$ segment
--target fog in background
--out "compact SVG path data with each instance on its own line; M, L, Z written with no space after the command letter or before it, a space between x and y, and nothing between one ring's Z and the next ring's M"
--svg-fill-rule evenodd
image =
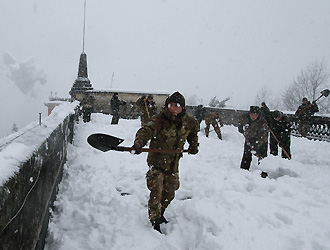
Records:
M85 45L84 50L87 55L89 79L96 90L128 90L172 93L179 89L188 99L195 94L205 106L216 95L220 100L230 97L229 106L246 110L253 101L259 89L265 85L277 96L306 66L316 60L323 60L330 63L330 0L279 0L275 1L245 0L226 1L212 0L87 0ZM14 122L19 128L32 121L37 121L39 111L46 117L47 109L43 104L48 100L51 91L59 97L69 97L68 93L77 75L79 57L83 49L83 26L84 0L2 0L0 4L0 35L1 128L0 137L9 134Z

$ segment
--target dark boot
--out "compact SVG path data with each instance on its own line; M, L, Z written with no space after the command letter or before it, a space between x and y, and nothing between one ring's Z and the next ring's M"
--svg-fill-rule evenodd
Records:
M162 215L159 219L159 223L162 224L163 223L167 224L168 222L166 218Z
M161 217L159 218L159 222L160 224L164 223L167 224L168 222L166 218L164 216L165 208L164 210L162 209L161 213Z
M153 228L157 231L162 234L160 227L160 219L159 218L153 221L151 221Z
M209 137L209 128L205 127L205 133L206 137Z
M262 171L260 175L261 175L262 178L266 178L268 175L268 173L263 171Z

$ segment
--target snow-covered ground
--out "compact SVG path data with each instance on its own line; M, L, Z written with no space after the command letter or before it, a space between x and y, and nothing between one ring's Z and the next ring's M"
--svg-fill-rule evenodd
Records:
M285 160L280 157L269 156L261 161L259 166L254 156L250 173L239 168L242 155L244 138L233 125L222 127L223 141L218 140L213 131L207 139L202 132L199 133L200 151L197 155L184 155L180 162L180 176L181 186L164 216L171 222L161 226L164 235L153 230L148 219L147 206L149 192L146 186L145 175L148 169L146 162L147 154L133 155L127 152L110 151L106 152L97 151L88 145L86 139L90 134L98 132L106 133L126 139L121 145L131 146L136 132L140 125L140 120L120 120L119 125L110 125L111 116L93 114L91 122L85 124L81 122L75 128L74 144L70 146L65 171L49 227L46 250L67 250L78 249L103 250L107 249L124 250L130 249L143 250L149 249L158 250L214 250L218 249L231 250L330 250L330 180L330 143L292 137L292 160ZM259 176L262 169L269 173L269 178L264 179Z

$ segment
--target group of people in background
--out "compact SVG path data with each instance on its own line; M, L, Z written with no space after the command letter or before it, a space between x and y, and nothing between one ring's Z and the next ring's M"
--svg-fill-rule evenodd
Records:
M279 146L282 150L281 154L282 158L291 159L291 152L290 148L291 140L291 123L286 115L282 112L278 110L271 112L264 101L263 103L262 101L260 109L258 106L250 106L249 112L240 116L238 122L238 131L244 135L245 139L243 155L240 168L249 170L252 159L252 153L257 157L259 161L267 156L268 142L270 147L270 154L278 156ZM298 130L302 137L306 137L311 125L311 118L315 113L319 111L317 104L314 102L310 103L307 98L304 97L301 104L296 111L295 114L298 119Z
M209 137L211 124L218 138L222 141L222 136L220 128L224 125L222 116L217 111L208 112L202 105L198 105L195 109L194 117L186 113L185 97L180 92L175 92L166 99L164 106L159 110L151 94L140 97L135 103L140 113L141 127L136 133L132 150L134 154L142 154L142 149L150 140L147 162L149 169L146 175L147 188L151 191L148 203L148 212L150 221L154 229L161 233L161 224L168 222L164 215L165 211L175 196L175 191L180 187L179 176L179 161L183 154L185 141L189 144L187 152L192 155L197 154L199 145L198 138L201 122L205 120L204 136ZM278 156L279 146L282 150L282 158L291 159L290 140L291 124L287 116L282 112L278 110L271 112L264 101L260 106L250 106L249 112L245 112L238 118L238 130L245 137L244 148L240 168L249 170L253 154L260 160L267 157L268 142L270 146L270 154ZM311 103L304 97L302 105L298 107L296 114L299 118L299 130L302 136L306 136L312 115L319 110L315 102ZM125 105L124 101L119 100L118 93L114 93L111 100L112 118L111 124L117 124L120 116L119 110L121 105Z

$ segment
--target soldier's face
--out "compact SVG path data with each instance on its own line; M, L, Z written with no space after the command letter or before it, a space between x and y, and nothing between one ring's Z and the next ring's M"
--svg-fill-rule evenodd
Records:
M257 119L259 115L260 114L255 113L251 113L249 114L251 119L252 121L253 119L253 121Z
M178 103L169 103L168 106L168 108L172 115L176 115L175 116L181 113L182 112L182 108L180 104Z

